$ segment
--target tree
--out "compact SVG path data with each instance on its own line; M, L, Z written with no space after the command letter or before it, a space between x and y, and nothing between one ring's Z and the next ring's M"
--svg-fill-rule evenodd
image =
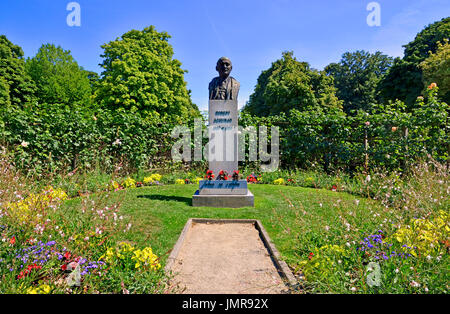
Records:
M157 32L154 27L150 26L141 31L135 30L128 32L121 37L102 46L104 52L102 56L104 60L101 65L104 69L96 94L96 100L103 106L111 108L123 108L127 110L139 110L151 115L171 117L178 120L184 120L190 116L199 114L198 108L192 103L184 79L184 71L181 67L181 62L173 58L174 53L172 46L168 43L169 35L165 32Z
M10 99L10 93L9 86L6 80L2 77L0 77L0 108L5 106L9 106L11 104Z
M432 83L436 83L439 88L439 95L442 100L448 104L450 104L450 45L448 40L445 40L443 44L439 42L438 47L436 53L431 53L430 56L419 65L423 72L423 82L426 88Z
M0 104L4 105L6 104L10 104L14 106L21 106L32 101L35 89L35 85L31 79L27 74L25 70L25 62L23 58L24 54L22 48L9 41L5 35L0 35L0 94L1 92L0 100Z
M361 109L365 111L369 111L374 103L379 102L379 96L377 90L378 84L386 73L393 62L393 58L378 52L372 54L363 50L350 53L350 52L344 53L339 63L332 63L325 68L326 73L334 77L334 84L337 89L336 96L343 101L343 108L346 113L350 113L351 110L356 110Z
M422 71L419 66L429 55L429 52L435 53L438 47L437 42L442 41L447 38L450 38L450 17L447 17L426 27L417 35L413 41L404 46L405 50L403 59L396 58L393 65L390 69L380 85L380 90L384 100L392 100L399 99L405 102L408 107L413 107L416 99L421 93L423 89L423 82Z
M293 56L293 52L284 52L282 58L272 63L270 68L262 72L258 79L254 92L250 97L249 101L243 110L247 113L258 116L263 116L276 115L282 112L288 112L292 109L297 109L301 111L319 106L326 108L331 107L340 107L341 103L336 96L332 77L327 76L325 72L321 72L310 68L308 63L297 61Z
M52 104L56 103L63 104L89 104L92 92L89 78L86 72L77 63L71 55L69 51L56 46L52 44L46 44L41 46L35 57L27 60L26 65L27 71L36 84L37 88L36 95L40 103L45 103Z
M95 72L91 71L89 71L85 70L85 73L90 82L91 86L91 88L95 88L97 83L99 82L100 78L99 74Z

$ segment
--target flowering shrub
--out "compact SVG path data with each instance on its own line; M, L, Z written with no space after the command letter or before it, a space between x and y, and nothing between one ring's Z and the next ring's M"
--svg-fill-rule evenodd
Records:
M107 264L115 267L124 268L122 269L130 268L134 269L143 268L153 270L157 270L161 268L158 257L153 253L151 248L147 247L141 250L136 248L125 242L121 242L117 247L112 247L108 248L106 252L100 259L104 259Z
M248 176L247 177L247 182L250 183L257 183L258 181L258 179L256 175L252 174Z
M110 190L116 191L119 190L121 187L121 185L117 182L113 180L110 182L109 189Z
M162 175L158 174L152 174L149 176L144 178L143 183L147 185L152 184L157 184L161 181L162 177Z
M67 199L67 195L64 191L60 189L56 189L56 190L51 187L47 187L46 189L39 194L34 194L32 193L26 198L16 202L8 202L4 204L4 208L11 218L19 220L22 223L29 223L32 221L36 222L36 216L33 212L42 210L48 208L56 209L59 204L63 201Z
M396 252L393 248L393 244L387 242L383 240L383 233L380 229L377 234L367 236L360 243L361 246L357 249L363 253L363 258L370 260L387 260L391 258L407 258L411 256L414 252L413 248L406 245L402 247L402 252Z
M52 289L52 288L50 285L41 283L37 287L33 287L33 286L27 288L25 291L26 294L50 294Z
M280 178L275 180L274 179L273 184L278 185L283 185L285 184L285 180L282 178Z
M133 179L129 177L125 179L122 184L125 188L132 188L136 187L136 181Z
M427 256L432 254L445 253L448 247L448 238L450 234L450 214L441 210L435 218L414 218L410 224L398 229L392 236L392 238L407 247L413 247L417 249L410 253L417 257L418 255Z
M324 246L314 249L314 251L309 254L308 259L300 262L299 266L306 278L314 276L325 277L329 276L335 273L338 266L336 265L341 264L345 261L349 254L343 247L336 245L324 245Z

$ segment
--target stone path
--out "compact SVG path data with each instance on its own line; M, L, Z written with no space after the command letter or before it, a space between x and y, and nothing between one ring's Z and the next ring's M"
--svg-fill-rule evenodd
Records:
M182 288L182 293L203 294L235 294L284 293L287 289L275 266L254 225L249 223L233 223L219 224L193 223L186 236L172 267L172 271L175 273L174 282Z

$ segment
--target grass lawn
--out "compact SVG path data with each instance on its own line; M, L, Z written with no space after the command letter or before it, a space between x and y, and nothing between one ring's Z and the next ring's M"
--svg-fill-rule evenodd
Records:
M132 226L130 232L117 234L118 240L130 241L138 246L151 246L164 264L168 256L168 252L173 248L188 218L258 219L260 220L283 257L293 268L300 258L305 258L314 248L331 243L341 245L349 241L359 241L365 232L374 232L379 229L379 225L383 217L372 214L375 207L379 207L375 202L344 193L339 193L325 190L286 186L266 185L250 185L250 189L255 196L255 208L248 207L237 209L222 208L192 207L191 202L193 193L197 190L197 185L167 185L137 188L120 191L113 193L123 197L120 213L131 220ZM66 203L70 206L75 206L80 200L74 199ZM351 225L350 230L342 220L348 221Z

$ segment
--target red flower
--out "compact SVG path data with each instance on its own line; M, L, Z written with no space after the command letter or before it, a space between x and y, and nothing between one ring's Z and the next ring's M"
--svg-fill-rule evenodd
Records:
M64 258L67 260L69 260L71 256L70 252L66 252L64 255Z
M313 258L314 254L312 253L313 252L309 253L308 259L311 260Z
M15 236L13 236L10 240L10 242L13 246L15 244L16 240Z
M63 264L61 267L61 270L66 271L67 269L67 264Z

